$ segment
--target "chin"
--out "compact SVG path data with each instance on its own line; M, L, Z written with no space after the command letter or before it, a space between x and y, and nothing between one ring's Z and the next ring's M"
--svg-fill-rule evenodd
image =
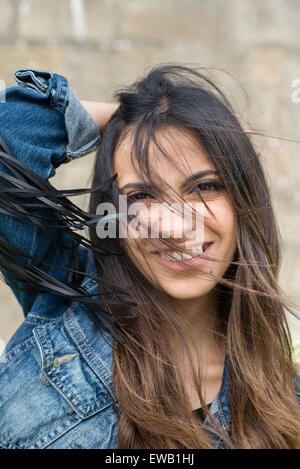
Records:
M216 283L209 280L199 280L195 286L195 283L191 285L183 280L180 282L174 282L172 286L171 284L166 285L160 284L161 289L171 297L171 298L179 300L194 300L202 297L212 292L216 284Z

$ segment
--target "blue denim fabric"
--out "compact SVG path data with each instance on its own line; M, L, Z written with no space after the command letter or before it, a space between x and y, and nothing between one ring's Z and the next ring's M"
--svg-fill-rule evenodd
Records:
M119 415L119 404L114 393L112 372L113 366L113 339L111 335L98 329L79 302L68 303L60 297L50 293L30 294L16 290L18 283L6 276L24 312L25 319L7 345L0 359L0 448L30 448L34 449L77 448L118 448L117 436ZM20 70L14 75L19 85L6 90L6 103L0 104L0 137L14 156L45 179L53 176L58 166L95 149L100 142L101 137L94 121L84 109L69 86L66 78L53 73L30 70ZM61 249L35 227L3 214L0 218L0 234L31 254L44 259L58 266L64 265ZM217 421L226 431L230 431L229 382L229 364L226 356L221 390L211 405L211 412ZM81 245L80 250L80 268L87 274L97 274L91 251ZM86 275L81 284L89 293L99 293L97 282ZM50 266L48 272L64 281L67 272ZM215 448L225 447L220 440L215 440ZM0 171L6 170L0 163Z
M80 103L69 86L66 78L53 73L30 70L20 70L15 73L15 78L19 85L7 89L5 93L5 103L0 103L0 145L2 140L12 155L41 177L47 179L53 176L57 167L62 164L96 149L101 139L97 125ZM0 235L7 239L33 256L53 262L56 266L65 267L64 253L40 230L35 225L23 223L17 219L1 214ZM14 293L21 305L25 316L33 309L42 311L53 318L55 314L55 297L51 295L36 297L13 288ZM66 277L66 273L58 268L50 269L46 272L63 281ZM14 287L23 287L19 283L7 278ZM7 172L1 162L0 171ZM66 246L70 244L70 240L65 239Z

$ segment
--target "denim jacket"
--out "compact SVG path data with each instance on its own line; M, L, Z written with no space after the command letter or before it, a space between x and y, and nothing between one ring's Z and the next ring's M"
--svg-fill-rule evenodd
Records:
M3 272L23 310L25 319L7 345L0 359L0 448L12 449L107 448L118 448L117 436L119 415L119 405L113 389L113 336L97 327L79 302L67 303L65 299L52 293L26 293L17 289L18 283ZM75 158L80 157L96 149L101 139L97 125L82 106L70 87L65 77L53 73L29 69L16 71L15 76L18 85L5 90L5 102L0 104L0 137L12 155L44 179L52 177L57 167ZM61 266L64 262L61 249L34 225L0 213L0 235L36 257L45 258L54 265ZM210 412L230 436L229 376L229 364L226 356L221 389L213 401ZM96 274L94 259L89 248L80 245L80 261L85 274ZM82 286L89 293L98 292L98 283L88 275L82 280ZM47 272L64 281L67 275L65 271L51 266ZM222 441L215 439L215 448L227 448ZM6 170L0 162L0 171ZM297 396L300 404L300 392Z

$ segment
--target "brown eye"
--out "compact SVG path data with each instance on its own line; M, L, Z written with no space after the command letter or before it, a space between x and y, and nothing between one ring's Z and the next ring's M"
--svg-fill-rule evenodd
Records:
M205 180L207 181L202 181L196 185L194 190L197 192L201 191L208 192L218 192L224 189L223 185L218 181L216 180Z
M128 206L129 205L139 202L146 204L147 206L152 203L154 199L152 195L148 193L142 192L135 192L137 193L128 194L127 199Z
M127 196L128 201L133 202L137 200L141 200L149 198L152 198L151 194L140 192L136 193L130 194Z

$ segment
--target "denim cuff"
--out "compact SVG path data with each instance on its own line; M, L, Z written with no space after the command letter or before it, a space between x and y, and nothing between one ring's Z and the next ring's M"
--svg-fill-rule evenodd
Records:
M68 103L65 112L65 124L68 135L68 145L66 149L66 162L73 159L84 155L95 150L101 141L101 135L98 126L94 120L82 105L73 91L69 86L68 91Z
M17 84L27 89L28 92L34 94L36 99L49 100L50 105L60 113L64 115L65 128L68 136L68 142L65 149L65 157L62 163L65 163L75 158L83 156L95 150L101 141L101 135L98 126L94 120L81 104L74 92L68 84L68 80L64 77L54 73L32 69L20 69L15 72L14 76Z

